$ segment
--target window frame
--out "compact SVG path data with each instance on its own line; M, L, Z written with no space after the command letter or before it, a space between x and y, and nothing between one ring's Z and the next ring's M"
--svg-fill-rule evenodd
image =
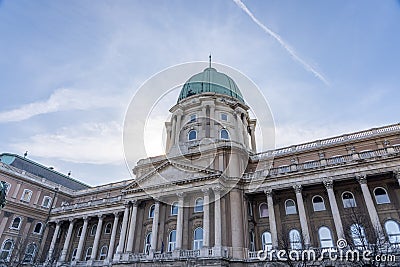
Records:
M176 229L174 229L170 231L168 235L168 244L167 251L170 252L174 251L176 247ZM171 241L171 237L173 232L175 233L175 240L173 241Z
M99 260L105 260L107 257L108 251L108 247L107 245L103 245L100 250L99 253ZM107 249L106 250L103 254L103 249Z
M0 261L9 262L10 259L12 255L14 247L15 244L13 239L9 238L5 240L4 240L1 247L0 252ZM10 248L11 249L5 249L6 243L7 243L9 242L11 243ZM7 257L3 258L4 253L7 253Z
M354 195L351 191L344 191L341 195L342 202L343 206L345 209L350 208L355 208L357 207L357 203ZM352 197L353 203L350 202L350 199L344 199L344 196L346 193L350 194ZM346 203L350 203L349 207L348 205L347 207Z
M82 235L83 227L84 226L80 226L79 228L78 226L77 233L77 237L80 237Z
M201 197L199 197L195 199L194 211L195 213L199 213L204 211L204 199ZM197 203L200 199L201 201L201 206Z
M268 204L265 202L263 202L259 204L259 218L268 218L269 216ZM267 212L266 216L262 216L262 212L261 208L264 204L266 206L266 210Z
M149 219L153 219L155 214L155 204L152 204L149 209L148 213L148 217Z
M33 233L36 234L41 234L42 232L43 227L43 223L41 222L37 222L34 228ZM36 228L37 228L40 223L40 227L39 232L36 232Z
M354 247L358 249L362 249L364 245L365 246L369 244L368 243L367 237L365 231L365 229L363 225L357 223L353 223L350 227L350 236L351 236Z
M255 242L255 234L253 230L252 229L249 233L249 249L251 252L255 252L256 251Z
M265 251L271 251L272 249L272 236L270 232L268 231L264 231L261 235L261 241L262 247L261 249ZM266 238L267 237L269 238ZM267 240L268 239L270 240ZM267 242L268 241L270 242Z
M42 202L41 207L46 208L50 208L52 200L53 199L49 196L44 196ZM46 205L44 205L46 200L48 200L48 204Z
M96 224L92 225L92 226L90 230L90 236L95 236L97 231L97 226L99 225Z
M144 253L148 255L151 249L151 242L152 236L152 232L148 232L145 236L144 245Z
M220 115L221 121L225 121L228 122L228 114L226 113L221 113ZM225 120L224 118L225 115Z
M170 215L173 216L177 216L179 211L179 203L177 202L173 202L171 206ZM176 209L176 214L174 210Z
M301 250L302 248L302 241L301 232L297 229L294 228L290 230L288 234L289 236L289 242L291 250ZM294 240L291 238L295 236L293 235L297 235L299 239L298 240Z
M22 264L32 264L36 255L37 249L37 245L35 243L31 243L26 246L24 256L22 262ZM28 253L28 249L32 246L33 246L33 251ZM27 258L28 256L28 260ZM30 256L30 260L29 258Z
M384 226L386 235L390 244L393 245L399 246L400 244L400 226L398 222L392 219L388 219L390 220L385 221ZM389 234L387 224L392 223L397 226L397 232L392 233L391 231ZM395 237L396 238L396 242L392 242L393 239L391 238Z
M192 123L197 122L197 114L195 113L193 113L189 115L189 119L188 123Z
M229 132L226 128L222 128L220 131L220 135L219 136L221 140L230 140L230 134ZM228 138L225 138L222 136L224 131L225 133L226 131L227 137Z
M334 242L331 229L329 227L325 226L320 226L318 229L318 237L321 249L322 248L329 248L334 247ZM321 232L319 232L323 229L327 229L330 236L330 239L325 238L321 238ZM333 246L327 247L322 245L323 242L328 242L330 241L332 245Z
M9 228L15 230L20 230L22 222L22 218L19 216L15 216L17 217L14 217L11 223ZM15 227L13 226L16 219L19 219L18 227Z
M193 232L193 250L200 250L203 246L203 241L204 243L203 237L203 233L204 229L201 227L197 227ZM201 229L201 232L200 239L196 239L196 235L197 231L200 231Z
M85 261L89 261L90 260L93 249L94 248L90 246L90 248L89 246L86 250L85 259ZM88 256L88 254L89 250L90 252Z
M71 261L74 261L76 258L77 251L77 247L73 249L71 256Z
M322 196L318 195L314 195L312 198L313 211L315 212L326 211L326 207L324 198ZM323 203L320 205L323 205L323 209L316 209L316 206L314 206L319 204L314 203L314 199L318 197L322 199L322 202L317 202L319 203Z
M110 222L106 223L104 231L104 234L111 234L112 232L112 224L113 223ZM109 227L107 226L110 225ZM109 228L109 233L108 231Z
M198 136L197 130L193 129L189 130L189 131L187 135L187 140L190 141L195 141L197 140L197 136ZM190 136L193 131L195 134L195 136L192 140Z
M375 187L373 191L374 197L375 199L375 203L378 205L386 204L390 204L391 202L389 196L389 195L386 189L382 187ZM385 193L385 195L386 197L388 199L383 202L378 202L378 199L376 194L376 190L380 190L379 189L384 191Z
M32 197L33 192L31 191L33 190L28 189L24 189L20 199L20 201L27 203L29 203ZM26 193L30 193L27 195L29 195L27 200L25 200L25 197Z
M297 209L296 202L292 199L286 199L284 203L285 207L285 215L293 215L297 214ZM290 207L293 207L294 211L295 212L288 212L288 208L287 204L288 202L292 202L294 205Z

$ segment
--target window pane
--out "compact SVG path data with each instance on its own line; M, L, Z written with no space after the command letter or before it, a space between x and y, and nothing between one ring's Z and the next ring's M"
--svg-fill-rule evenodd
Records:
M374 191L375 196L377 204L383 204L390 203L390 201L387 192L382 188L376 188Z
M261 218L268 217L268 207L266 203L262 203L260 206L260 216Z

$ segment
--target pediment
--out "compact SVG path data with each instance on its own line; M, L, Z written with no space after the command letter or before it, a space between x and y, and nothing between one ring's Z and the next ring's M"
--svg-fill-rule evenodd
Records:
M136 189L139 187L143 188L161 185L177 183L183 182L187 182L191 180L194 180L222 174L220 173L222 172L215 170L192 165L169 161L166 161L156 168L144 174L140 177L136 178L136 181L127 186L123 191L131 191Z

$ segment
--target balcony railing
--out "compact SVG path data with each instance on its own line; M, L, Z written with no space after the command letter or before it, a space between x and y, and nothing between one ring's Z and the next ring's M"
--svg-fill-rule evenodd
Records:
M179 254L180 258L196 258L200 256L200 250L181 250Z

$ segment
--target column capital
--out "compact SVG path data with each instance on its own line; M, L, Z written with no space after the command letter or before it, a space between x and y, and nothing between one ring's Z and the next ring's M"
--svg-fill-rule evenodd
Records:
M328 189L333 189L333 180L330 178L326 178L328 179L324 179L323 182L323 183L327 190Z
M105 216L104 214L98 214L97 216L99 220L103 220Z
M179 115L179 116L183 115L183 110L179 108L179 110L178 108L175 112L175 115Z
M179 199L183 199L185 197L186 193L183 192L180 192L176 193L176 194Z
M211 189L215 192L213 193L217 193L220 194L223 190L221 186L217 185L218 186L215 186Z
M367 184L367 178L366 174L361 174L356 176L356 180L361 184L359 185L366 184Z
M136 200L131 200L131 202L132 206L137 207L139 203L139 201L135 199Z
M273 190L270 188L266 189L265 188L264 192L267 197L272 197L273 193Z
M209 193L209 188L202 188L201 190L204 195L207 196L208 196L210 192Z
M77 218L70 218L68 219L71 224L75 223L76 219Z
M113 212L113 213L115 217L119 217L120 213L121 212Z
M87 222L89 220L89 216L86 215L81 218L85 221L83 222Z
M302 185L298 184L294 184L296 185L293 185L294 190L296 194L300 194L302 191Z

